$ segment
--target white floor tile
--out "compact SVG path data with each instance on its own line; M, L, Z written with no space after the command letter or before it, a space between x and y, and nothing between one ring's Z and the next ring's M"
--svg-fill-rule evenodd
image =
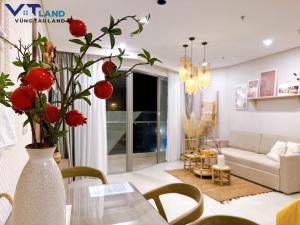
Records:
M282 208L295 199L300 198L300 193L292 195L287 195L276 192L269 193L263 194L237 199L225 204L222 204L214 200L207 196L204 196L204 216L218 214L239 216L253 220L262 225L275 225L276 213ZM178 161L177 162L163 163L147 168L135 172L118 174L109 175L108 179L110 183L124 182L128 181L132 183L143 193L150 190L169 183L180 182L178 179L165 172L165 170L175 169L184 167L183 166L182 162ZM166 210L168 218L172 219L193 207L195 203L189 199L175 194L174 194L163 197L162 201Z

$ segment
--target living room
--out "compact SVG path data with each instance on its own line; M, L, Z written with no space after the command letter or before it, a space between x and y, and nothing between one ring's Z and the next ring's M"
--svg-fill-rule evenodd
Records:
M226 224L300 225L300 136L298 130L300 126L300 52L299 1L226 0L222 2L205 0L142 0L112 1L36 0L28 2L2 0L0 7L0 225L27 225L158 224Z

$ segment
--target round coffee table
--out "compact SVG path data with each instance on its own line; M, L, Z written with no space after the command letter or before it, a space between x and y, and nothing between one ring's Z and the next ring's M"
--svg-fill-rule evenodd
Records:
M213 166L212 167L212 182L215 183L219 183L217 184L222 185L226 184L230 185L231 179L231 170L229 166L221 167L215 165Z

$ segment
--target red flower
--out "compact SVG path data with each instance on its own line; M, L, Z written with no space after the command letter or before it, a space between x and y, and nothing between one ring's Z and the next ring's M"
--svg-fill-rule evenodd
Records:
M10 100L15 110L16 109L22 111L29 109L34 107L35 97L36 99L36 92L30 87L26 86L22 86L13 91L13 92L10 98Z
M67 20L68 24L69 22L69 30L72 35L76 37L81 37L86 35L87 31L87 30L86 26L84 22L80 20L74 19L72 17L68 19Z
M44 69L40 67L37 67L32 69L27 73L26 79L31 87L38 91L43 91L48 89L52 86L53 82L53 79L51 73Z
M111 97L113 92L113 86L110 82L106 81L100 81L98 82L97 82L95 87L94 88L94 92L95 96L101 99L107 99Z
M86 122L86 118L84 118L83 114L77 110L71 110L73 111L69 111L66 115L66 116L65 120L68 125L72 127L74 127L85 124Z
M106 80L110 79L109 74L110 76L110 71L116 70L117 66L112 62L111 61L108 61L104 62L102 66L102 70L105 75L105 79L108 79Z
M60 110L55 106L48 104L46 104L45 108L45 112L42 113L42 119L48 122L53 123L57 122L58 118L59 118L59 114Z

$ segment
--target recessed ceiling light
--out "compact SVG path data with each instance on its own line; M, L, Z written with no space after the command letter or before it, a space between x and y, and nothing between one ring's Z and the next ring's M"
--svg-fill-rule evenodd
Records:
M267 39L263 41L263 44L266 46L270 46L273 42L273 40L271 39Z
M165 5L166 4L166 0L159 0L156 2L160 5Z
M143 17L138 21L143 24L147 24L148 23L148 19L145 17Z

